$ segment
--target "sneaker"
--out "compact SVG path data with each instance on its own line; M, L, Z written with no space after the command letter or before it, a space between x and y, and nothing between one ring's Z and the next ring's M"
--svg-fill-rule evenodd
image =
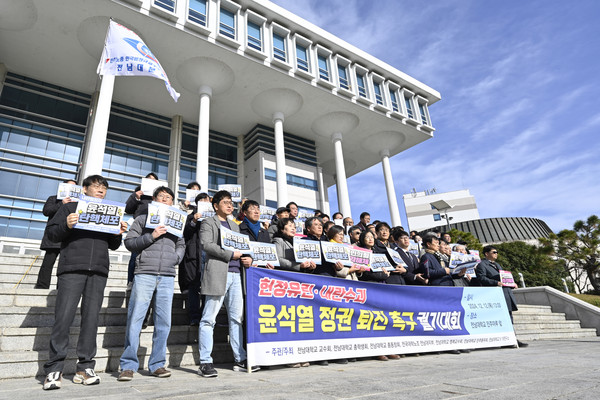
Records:
M59 371L55 372L52 372L48 374L47 375L43 385L43 390L50 390L59 389L61 388L62 380L62 373Z
M244 361L238 362L235 363L233 367L233 371L240 372L247 372L247 363L245 359ZM260 370L260 367L256 366L252 366L251 368L251 372L255 372Z
M171 376L171 371L170 371L163 367L161 367L152 372L152 374L153 376L161 378L167 378Z
M314 364L317 365L324 366L328 366L329 364L327 360L322 360L318 361L315 361Z
M120 381L130 381L132 380L134 375L134 371L132 370L125 370L123 371L122 371L117 380Z
M202 364L201 362L198 374L204 377L216 377L219 375L218 374L215 368L214 370L213 364L209 363L206 363Z
M95 372L92 368L86 368L85 371L78 371L73 378L73 383L81 383L85 385L94 385L100 383L100 378Z

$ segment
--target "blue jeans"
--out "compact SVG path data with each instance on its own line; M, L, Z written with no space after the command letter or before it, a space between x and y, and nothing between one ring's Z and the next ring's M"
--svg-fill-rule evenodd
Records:
M235 362L246 361L246 352L243 346L243 297L240 273L228 272L225 296L205 296L205 300L204 311L199 326L199 341L200 363L212 363L213 335L214 327L217 315L224 301L225 303L228 315L229 329L229 338L234 357Z
M152 372L166 364L166 347L171 325L171 317L174 286L174 276L161 276L145 274L136 274L134 281L128 308L126 335L124 351L120 359L121 370L129 370L138 371L139 365L137 354L139 346L139 339L143 321L152 300L154 292L156 298L153 310L154 327L152 351L148 363L148 369Z

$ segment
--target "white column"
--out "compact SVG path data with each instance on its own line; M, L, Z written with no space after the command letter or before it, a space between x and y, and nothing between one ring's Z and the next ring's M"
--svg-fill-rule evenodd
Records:
M207 86L201 86L199 91L200 97L198 132L196 171L196 180L200 185L202 191L208 191L209 187L209 133L210 111L210 103L212 95L212 89Z
M285 161L284 139L283 130L284 115L279 112L273 113L273 117L275 142L276 167L277 199L278 207L283 207L288 203L287 188L287 177Z
M401 226L401 222L398 204L395 191L391 170L389 159L389 150L381 150L380 154L382 158L382 165L386 188L387 196L388 201L392 227Z
M351 212L348 189L343 156L342 143L342 133L335 133L332 135L332 139L334 146L335 161L336 171L336 180L338 199L338 203L339 211L346 217L351 216Z
M95 106L91 111L94 115L92 117L92 124L91 128L88 132L85 151L83 158L84 162L80 171L80 182L88 176L96 174L101 175L104 157L108 126L114 86L115 76L109 75L104 75L100 77L101 82L98 100Z
M168 184L175 194L177 201L180 180L179 175L181 159L182 139L182 125L183 121L182 116L178 115L172 117L169 155L168 174Z
M317 167L318 186L320 203L319 207L325 214L330 215L329 208L327 193L327 189L324 184L323 172L321 167Z

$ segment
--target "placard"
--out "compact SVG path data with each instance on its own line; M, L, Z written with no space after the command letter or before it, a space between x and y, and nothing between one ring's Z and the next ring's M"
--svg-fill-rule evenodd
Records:
M386 248L386 249L388 257L393 265L400 265L405 268L407 268L406 264L402 258L401 257L398 251L389 247Z
M198 195L203 192L201 190L191 189L186 189L186 199L188 202L192 204L195 203L195 200Z
M370 270L370 267L372 251L370 250L355 246L350 246L349 251L350 259L352 263L359 267L363 270Z
M156 188L163 186L168 187L168 181L156 180L149 178L142 178L141 185L141 189L144 195L152 197L154 192Z
M334 224L339 226L344 227L343 220L344 219L335 219L333 220Z
M415 242L412 240L410 240L409 243L410 243L407 252L414 254L419 260L420 257L420 243Z
M248 235L242 234L223 227L221 225L220 230L221 247L226 250L236 251L240 251L243 255L247 255L252 256L252 252L251 243Z
M349 250L349 246L343 243L329 242L320 242L323 254L325 261L333 263L340 262L345 266L352 266L352 262L350 261Z
M294 253L296 262L301 263L307 261L313 261L316 265L321 265L321 242L317 241L307 240L301 239L294 237L293 241Z
M65 183L60 183L58 187L57 196L57 200L61 200L67 197L74 199L78 199L80 195L84 195L83 188L82 186Z
M512 287L512 288L516 288L518 287L514 280L513 276L511 272L506 270L499 270L501 281L503 286Z
M77 206L76 212L79 216L78 221L73 227L77 229L116 234L120 234L120 225L124 214L125 204L104 199L80 195Z
M379 272L384 269L388 271L394 271L396 267L392 265L389 260L387 254L372 253L371 258L370 267L373 272Z
M159 226L163 225L167 228L167 232L179 237L183 237L183 233L187 216L186 212L181 210L177 207L169 206L165 204L154 201L148 204L148 212L145 227L153 229Z
M260 266L265 266L269 264L276 267L281 265L280 264L275 244L270 243L254 242L250 242L253 255L253 264Z
M201 214L202 215L198 220L198 221L202 221L207 218L213 217L216 213L211 202L201 201L195 204L197 208L196 212Z
M262 222L266 222L271 223L273 219L274 218L272 217L276 215L276 208L271 207L263 205L260 205L260 216L259 221Z
M240 203L242 200L242 190L241 185L237 184L222 184L218 185L218 187L219 192L220 191L224 190L229 192L231 194L231 198L233 202Z

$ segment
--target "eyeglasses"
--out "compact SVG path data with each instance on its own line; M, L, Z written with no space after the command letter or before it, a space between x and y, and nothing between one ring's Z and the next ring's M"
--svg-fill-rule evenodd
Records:
M229 200L230 201L224 200L220 202L222 203L220 204L227 205L233 205L233 202Z
M167 194L160 194L156 196L157 199L164 200L162 199L167 200L172 200L173 198L173 197Z
M491 251L492 254L498 254L498 251Z
M105 185L96 183L94 183L89 186L96 189L108 190L107 189L107 187Z

